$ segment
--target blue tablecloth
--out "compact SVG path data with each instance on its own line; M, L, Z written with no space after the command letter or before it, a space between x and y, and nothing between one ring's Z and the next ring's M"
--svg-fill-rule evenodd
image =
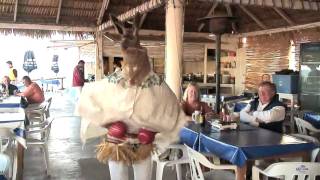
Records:
M307 121L312 124L315 128L320 129L320 114L315 112L307 112L306 114L305 112L303 119Z
M236 104L235 102L234 112L239 112L244 108L246 107L248 103L242 102L237 102Z
M0 108L20 108L20 106L21 108L20 103L0 103Z
M57 79L54 79L50 80L40 80L40 83L43 84L47 84L58 85L56 86L60 85L60 81Z
M262 158L291 153L304 151L308 151L314 149L317 145L303 141L291 136L279 134L274 132L263 129L250 126L241 123L238 130L223 131L219 132L209 127L202 128L202 130L197 130L195 131L193 126L189 126L185 129L189 129L194 132L199 132L198 134L192 133L186 133L189 131L182 130L180 135L181 136L181 142L186 144L201 152L210 153L214 154L223 159L227 160L233 164L241 167L241 166L245 165L247 160L252 159L252 160ZM195 140L193 139L198 139L197 143L200 145L194 145L190 146L191 142ZM190 138L191 135L195 135Z
M5 99L4 102L0 102L0 129L3 128L10 128L15 135L16 140L23 146L26 148L26 143L25 139L26 137L24 125L25 119L25 113L23 108L21 108L20 103L20 97L9 97L9 99L7 103Z
M201 130L201 127L199 125L191 124L190 123L189 127L194 126L191 128L186 128L186 127L181 129L180 134L180 142L183 144L185 144L192 148L197 150L199 145L199 134Z

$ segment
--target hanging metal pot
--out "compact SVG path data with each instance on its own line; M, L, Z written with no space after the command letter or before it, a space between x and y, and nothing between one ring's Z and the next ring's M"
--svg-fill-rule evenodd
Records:
M59 57L58 55L53 55L53 57L51 69L53 72L57 74L59 71L58 61Z
M27 73L28 71L28 74L32 71L36 69L37 69L37 65L35 59L34 61L35 57L33 51L26 51L24 55L24 59L23 68Z

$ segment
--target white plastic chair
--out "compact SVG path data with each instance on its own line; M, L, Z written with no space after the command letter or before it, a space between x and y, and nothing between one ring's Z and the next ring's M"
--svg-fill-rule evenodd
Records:
M315 162L318 155L320 151L320 144L319 140L314 137L302 134L291 134L292 136L300 138L309 142L311 142L319 146L318 147L319 148L314 148L316 149L312 150L311 155L311 162Z
M0 128L0 175L2 175L10 179L16 180L17 164L17 153L15 145L14 135L10 129L8 128Z
M189 158L190 158L191 174L192 180L196 180L215 179L221 179L226 180L233 179L233 180L237 177L235 177L236 171L237 173L237 167L234 165L218 165L214 164L207 159L204 155L198 152L187 146L186 146ZM206 166L204 167L210 168L210 171L203 173L201 167L201 165ZM231 172L225 170L229 170L234 171L235 174Z
M0 154L0 175L7 177L11 178L10 177L10 171L11 161L9 156L5 154L1 153Z
M265 176L269 177L280 178L284 178L284 180L293 180L294 178L298 178L295 180L305 180L307 176L309 180L315 180L316 176L320 176L320 163L306 162L279 162L281 163L276 163L272 164L266 168L267 169L262 170L255 166L253 166L252 171L252 180L258 180L260 179L259 175L262 174Z
M49 110L51 105L52 99L52 97L51 97L43 103L39 108L33 109L27 109L27 112L26 112L28 120L30 121L30 124L34 124L35 122L39 123L40 122L44 122L46 118L48 118L50 115Z
M305 120L302 119L298 117L294 117L298 130L299 133L302 134L309 135L309 131L311 133L320 133L320 129L315 128L314 126Z
M153 152L152 159L155 163L156 162L157 169L156 170L156 180L162 180L163 176L164 168L167 166L171 167L174 166L176 168L177 180L182 180L181 165L184 164L189 164L190 161L189 160L188 155L186 149L184 145L176 144L171 144L173 145L169 145L167 149L174 150L180 150L182 153L182 155L179 159L177 156L175 160L161 160L159 157L160 155L161 154L156 151Z
M45 162L46 170L47 175L50 175L49 164L49 157L48 148L47 146L51 128L52 123L54 119L54 118L51 117L47 119L46 118L45 122L38 125L34 125L33 128L29 129L27 132L27 140L26 138L27 146L28 148L33 147L39 147L43 153ZM40 135L42 137L40 138L36 138L33 136L31 138L31 135ZM40 126L43 125L42 127Z

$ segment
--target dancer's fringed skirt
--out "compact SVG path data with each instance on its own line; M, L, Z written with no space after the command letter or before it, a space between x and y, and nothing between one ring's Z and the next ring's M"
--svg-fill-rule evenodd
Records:
M116 143L108 142L104 140L104 141L100 143L97 147L97 159L101 162L105 163L109 160L116 161L120 161L124 163L129 165L141 160L143 160L150 156L152 151L153 151L154 145L152 144L143 145L141 144L131 144L126 142L117 144Z

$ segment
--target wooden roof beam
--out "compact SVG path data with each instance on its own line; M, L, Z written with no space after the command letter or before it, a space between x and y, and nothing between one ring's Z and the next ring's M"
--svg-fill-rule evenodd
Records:
M35 30L39 30L58 31L66 31L85 32L94 32L96 31L96 27L90 27L72 26L66 26L52 25L34 24L26 24L8 23L0 23L0 29L24 29Z
M64 0L59 0L58 9L56 19L56 24L59 24L61 10L62 6L62 1Z
M245 7L241 5L238 6L251 18L256 22L259 26L260 27L263 29L267 29L267 26L262 22L252 13Z
M108 33L105 33L103 36L111 42L115 42L114 38Z
M318 22L310 23L306 24L293 26L280 28L277 28L265 30L250 32L246 33L242 33L237 36L238 37L243 37L254 36L270 34L283 32L299 30L304 29L308 29L313 28L320 27L320 21Z
M116 17L121 21L125 21L128 20L132 18L138 13L143 14L159 7L165 4L166 0L150 0L122 14ZM97 29L97 31L103 31L107 29L112 27L112 24L110 20L100 25Z
M225 5L227 12L228 16L234 17L233 16L233 14L230 4L225 4ZM231 26L232 24L232 29L236 34L238 31L237 26L236 25L234 21L232 21Z
M202 0L200 1L211 2L216 1L222 3L243 5L246 6L248 5L257 6L271 7L275 7L283 9L287 9L306 10L310 10L319 11L320 3L319 1L301 0L275 0L277 1L269 0Z
M210 41L215 40L216 37L211 34L212 33L196 32L184 32L184 37L189 38L202 38L210 40ZM143 29L139 30L139 35L142 36L155 36L159 37L160 36L164 38L165 36L165 31L155 30L148 30ZM239 37L235 35L228 34L224 34L221 39L225 42L236 44L238 43L239 39L238 39ZM117 32L113 29L109 31L107 31L109 32L104 34L106 35L114 40L115 40L114 35L117 35Z
M16 0L15 3L14 16L14 20L12 21L16 22L17 18L18 6L18 0Z
M215 1L212 6L210 10L209 11L206 16L209 16L214 14L214 11L217 6L218 6L218 2L216 1ZM200 32L203 28L205 25L205 23L201 23L198 28L198 32Z
M102 22L104 15L104 14L108 7L110 0L103 0L101 9L100 10L97 22L97 25L100 25Z
M289 25L294 26L295 24L295 23L282 9L276 8L274 7L273 9L286 21Z
M145 20L148 13L144 13L141 18L139 26L139 28L141 28Z

